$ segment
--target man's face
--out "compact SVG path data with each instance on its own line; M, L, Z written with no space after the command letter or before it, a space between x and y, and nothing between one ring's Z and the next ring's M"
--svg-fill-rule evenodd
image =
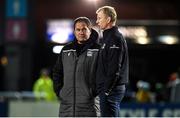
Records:
M88 28L86 23L82 22L77 22L75 25L74 33L77 40L79 44L81 44L88 40L90 36L91 32L89 28Z
M97 14L97 19L96 21L97 25L101 28L99 29L105 30L107 27L109 22L108 19L107 15L103 13L103 10L99 11Z

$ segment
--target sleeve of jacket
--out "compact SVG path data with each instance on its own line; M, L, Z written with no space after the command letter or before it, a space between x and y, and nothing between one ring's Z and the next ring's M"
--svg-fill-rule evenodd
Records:
M113 88L119 78L120 71L121 67L122 59L123 59L124 47L121 41L115 40L113 40L113 41L109 43L108 50L108 55L107 57L108 61L107 65L108 63L107 67L108 65L107 69L108 67L105 85L105 90L106 94L109 94ZM123 38L122 36L121 38Z
M55 65L53 69L53 83L54 87L53 85L54 89L54 90L57 96L59 96L60 91L63 85L63 71L62 56L62 50L61 53L59 55Z

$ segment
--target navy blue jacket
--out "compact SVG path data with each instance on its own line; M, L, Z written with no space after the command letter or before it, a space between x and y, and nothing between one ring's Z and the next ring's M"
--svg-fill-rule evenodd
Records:
M97 89L98 93L103 91L108 93L112 92L111 91L115 86L124 84L128 83L129 64L128 55L128 49L127 44L121 33L119 32L117 27L113 27L110 29L108 29L103 32L103 36L101 48L99 52L99 56L97 72Z

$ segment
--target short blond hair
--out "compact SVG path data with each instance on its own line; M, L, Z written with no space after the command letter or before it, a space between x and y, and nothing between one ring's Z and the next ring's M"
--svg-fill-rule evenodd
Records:
M100 11L104 11L102 12L107 15L107 16L111 18L111 22L114 23L116 23L117 18L117 14L114 8L115 7L107 6L102 6L104 7L100 7L96 12L96 14L100 12Z

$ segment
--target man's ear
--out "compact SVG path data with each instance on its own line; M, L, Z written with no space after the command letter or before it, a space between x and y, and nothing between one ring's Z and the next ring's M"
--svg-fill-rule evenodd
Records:
M111 17L107 17L107 22L110 23L111 21Z
M92 26L89 27L91 28L89 28L91 33L92 33Z
M90 30L90 33L92 33L92 27Z

